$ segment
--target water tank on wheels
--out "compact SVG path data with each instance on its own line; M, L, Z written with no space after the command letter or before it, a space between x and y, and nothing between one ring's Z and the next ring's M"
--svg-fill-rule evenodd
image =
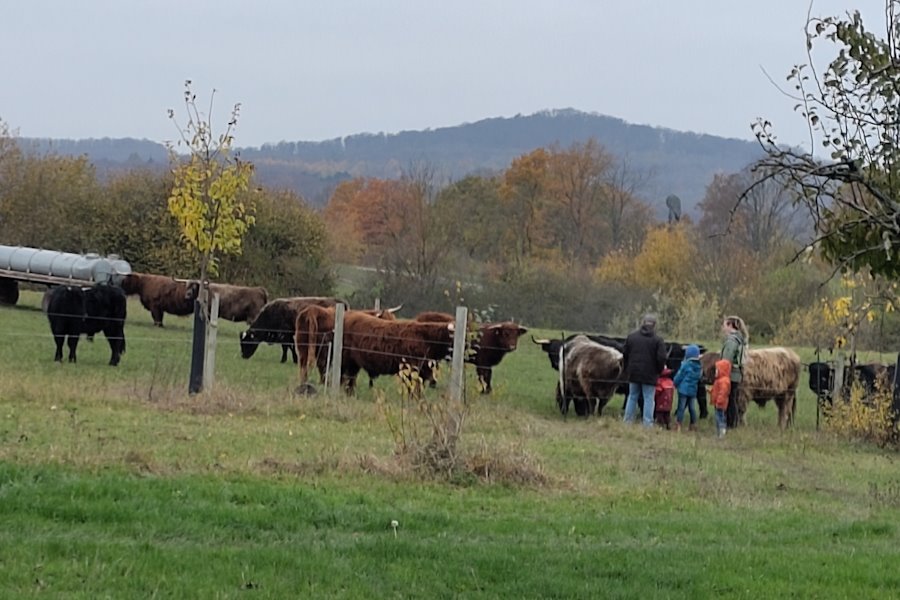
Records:
M130 264L114 254L104 257L94 253L80 254L16 246L0 245L0 304L16 304L19 295L18 281L23 281L51 285L76 285L89 286L98 283L107 283L120 286L124 277L132 272Z

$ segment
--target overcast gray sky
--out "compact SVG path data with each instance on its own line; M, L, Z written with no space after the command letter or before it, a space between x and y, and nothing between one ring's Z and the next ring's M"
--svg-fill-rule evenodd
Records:
M201 99L216 89L214 124L221 125L235 101L244 105L235 140L239 146L256 146L266 142L327 139L362 132L393 132L450 126L496 116L510 116L567 107L614 116L631 122L752 140L750 124L759 115L773 120L783 142L803 143L804 121L792 112L792 104L765 77L763 68L780 84L793 64L806 61L803 28L810 3L806 0L450 0L323 0L319 2L282 0L0 0L0 56L4 56L0 94L0 118L24 137L132 137L163 141L176 137L165 109L180 109L184 79L192 79ZM840 14L857 7L871 29L883 30L883 0L813 0L813 15Z

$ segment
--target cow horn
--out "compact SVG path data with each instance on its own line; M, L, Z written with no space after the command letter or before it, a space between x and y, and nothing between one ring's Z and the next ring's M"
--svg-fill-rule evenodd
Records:
M533 341L533 343L540 345L551 343L549 339L537 339L532 335L531 337Z
M392 308L386 309L386 312L393 313L391 314L398 312L403 306L402 302L401 304L397 306Z

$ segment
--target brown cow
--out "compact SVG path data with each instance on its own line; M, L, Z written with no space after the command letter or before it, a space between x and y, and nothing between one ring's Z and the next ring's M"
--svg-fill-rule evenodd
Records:
M298 357L301 387L309 391L308 379L309 369L315 363L320 373L320 382L324 382L329 356L329 347L333 340L335 321L335 307L326 307L315 305L308 305L299 310L296 317L294 338L295 352ZM349 314L361 313L385 321L396 321L395 313L401 308L397 307L388 309L349 311L345 312L345 322ZM345 349L342 353L342 364L348 355ZM371 386L376 375L369 373Z
M297 316L302 309L311 305L322 307L332 307L339 303L350 309L346 301L330 297L294 297L276 299L267 303L251 323L249 329L240 334L241 357L248 359L255 353L260 343L278 344L282 346L281 363L287 362L287 352L291 352L294 364L298 362L297 356L294 345L294 335Z
M189 296L188 284L183 281L178 281L171 277L152 274L132 273L124 276L121 286L127 295L139 295L141 303L152 315L154 325L163 327L163 314L167 313L182 316L192 314L194 309L193 297Z
M794 351L781 347L759 349L752 349L747 352L737 399L738 423L745 424L745 414L751 400L762 408L771 398L775 401L778 411L779 427L785 428L793 423L796 406L796 393L801 367L800 359ZM708 352L701 355L701 364L705 382L711 381L715 361L720 358L719 353Z
M450 323L420 322L409 320L385 321L369 315L352 312L344 319L344 355L342 372L347 376L346 385L348 393L353 393L356 375L361 368L371 376L397 374L406 365L420 373L428 369L430 364L445 359L452 350L454 325Z
M210 299L215 294L219 294L219 304L218 317L235 322L252 322L258 315L268 301L268 293L264 287L250 287L227 284L209 283ZM195 280L189 283L189 296L192 300L198 296L200 283Z
M474 354L465 361L475 365L479 381L482 387L482 394L490 394L492 390L491 384L493 368L498 365L506 354L516 350L518 338L527 332L527 329L513 322L508 321L496 323L484 323L480 325L476 339L472 344Z
M467 353L466 362L475 365L479 383L482 388L482 394L490 394L492 390L491 384L493 367L499 364L506 353L516 350L518 338L528 330L512 322L508 321L497 323L483 323L478 326L478 331L474 340L471 345L471 352ZM448 313L433 311L427 311L418 314L414 320L422 322L439 322L450 323L455 322L455 317ZM435 382L431 379L429 383L433 388Z

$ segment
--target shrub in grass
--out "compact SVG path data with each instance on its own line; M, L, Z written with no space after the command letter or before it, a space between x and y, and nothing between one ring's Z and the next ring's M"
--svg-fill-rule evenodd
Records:
M840 436L850 439L856 439L874 443L882 448L890 444L896 446L898 442L898 430L892 406L893 398L889 386L877 385L875 391L868 395L863 387L856 383L852 386L848 401L835 400L833 404L825 409L827 428Z

